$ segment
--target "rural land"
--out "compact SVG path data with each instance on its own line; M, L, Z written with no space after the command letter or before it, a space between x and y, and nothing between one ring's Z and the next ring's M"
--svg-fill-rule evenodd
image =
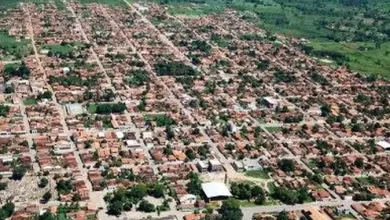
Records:
M390 95L390 6L389 0L0 0L0 220L312 220L390 220Z

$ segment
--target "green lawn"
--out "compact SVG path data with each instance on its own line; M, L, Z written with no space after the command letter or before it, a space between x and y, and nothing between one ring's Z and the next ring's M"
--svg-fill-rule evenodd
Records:
M33 105L37 104L37 100L34 98L27 98L23 100L24 105Z
M95 114L97 109L97 107L96 103L89 103L88 105L88 109L87 107L89 113L91 114Z
M270 178L267 172L263 171L259 171L261 170L257 171L248 171L244 174L247 176L256 178L265 179L270 179Z
M266 130L271 133L276 133L282 131L282 127L265 127Z
M272 194L275 190L276 187L274 183L273 182L269 182L268 184L267 182L267 186L270 194Z

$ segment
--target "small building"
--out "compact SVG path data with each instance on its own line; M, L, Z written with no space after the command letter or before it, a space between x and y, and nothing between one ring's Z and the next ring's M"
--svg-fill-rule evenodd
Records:
M59 154L64 154L68 153L73 152L73 150L71 145L72 144L66 141L60 141L58 142L57 142L55 146L53 148L54 153Z
M137 148L141 147L141 145L139 141L137 140L126 140L125 142L127 147L132 148Z
M220 161L216 159L211 159L213 160L209 160L209 171L219 171L223 170L223 167Z
M376 145L384 149L385 150L390 150L390 143L386 141L379 141Z
M197 168L198 168L200 172L207 172L208 170L208 166L203 161L199 160L197 162Z
M207 200L211 201L212 200L223 200L228 198L232 196L228 188L224 183L218 182L210 182L208 183L203 183L201 186L203 192Z
M279 105L279 101L272 97L265 97L262 99L262 103L269 108L274 109Z
M180 204L195 204L197 199L197 197L195 195L191 194L186 194L184 195L179 198Z
M257 159L249 159L247 158L242 161L244 167L244 171L253 171L262 170L262 166L259 163Z
M235 168L237 172L243 172L244 170L244 166L242 162L243 161L234 161L233 163L233 167Z

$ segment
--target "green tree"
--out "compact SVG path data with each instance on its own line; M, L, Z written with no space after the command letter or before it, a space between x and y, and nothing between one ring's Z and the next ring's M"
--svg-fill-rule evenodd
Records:
M49 201L51 199L52 195L50 192L51 191L47 191L42 197L42 199L45 203Z
M199 177L198 174L191 172L188 177L190 180L190 182L186 185L187 187L187 191L192 194L196 195L200 195L201 193L201 186L202 182Z
M148 212L146 213L154 212L155 210L155 206L149 202L145 200L142 200L139 205L138 209L139 211Z
M293 160L287 159L283 159L279 161L278 165L280 169L286 172L291 172L295 171L295 165Z
M279 213L277 217L277 220L289 220L288 213L285 211L283 211Z
M188 159L192 161L193 160L196 158L195 152L191 149L187 149L185 153Z
M226 199L228 200L223 201L220 211L221 216L222 214L222 219L225 220L240 220L243 218L243 214L241 209L240 206L239 201L233 198Z
M41 178L40 182L38 184L39 187L42 188L46 187L47 186L49 181L48 180L47 178Z
M114 202L110 202L108 206L108 212L106 212L110 215L120 216L118 215L120 215L123 209L123 203L120 201L112 201Z

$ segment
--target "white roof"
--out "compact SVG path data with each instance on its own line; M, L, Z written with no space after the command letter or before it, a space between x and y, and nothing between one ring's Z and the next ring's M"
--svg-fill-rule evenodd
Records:
M209 163L213 166L217 166L222 165L220 161L216 159L213 159L209 160Z
M263 99L267 101L267 102L271 104L276 105L278 104L278 100L274 99L276 98L270 97L264 97Z
M390 149L390 143L389 143L386 141L381 141L377 143L377 145L385 149Z
M197 162L199 166L203 168L207 168L207 166L203 161L199 160Z
M210 182L208 183L203 183L201 186L203 191L208 198L221 197L231 197L232 195L229 190L224 183L218 182Z
M138 146L141 144L136 140L127 140L125 141L127 146Z
M123 139L124 137L124 136L123 132L118 131L118 132L115 133L117 138L119 139Z

